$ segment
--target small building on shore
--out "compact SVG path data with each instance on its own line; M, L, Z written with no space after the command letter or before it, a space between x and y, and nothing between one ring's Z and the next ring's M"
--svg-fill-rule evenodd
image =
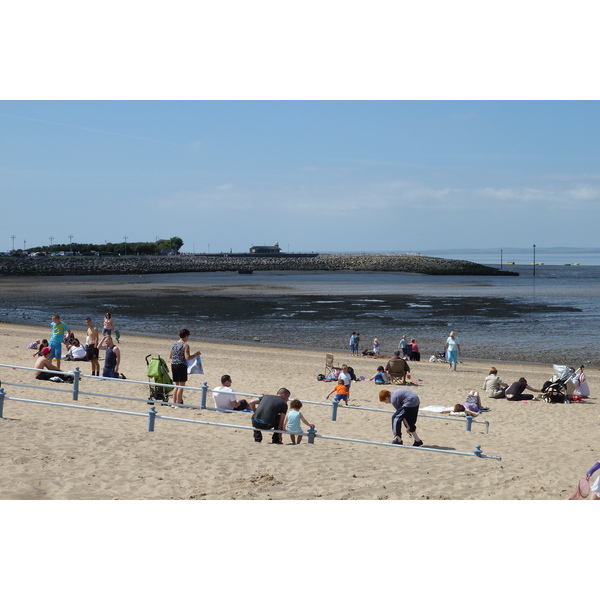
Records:
M281 250L279 245L277 241L274 246L252 246L249 251L252 254L270 255L279 254Z

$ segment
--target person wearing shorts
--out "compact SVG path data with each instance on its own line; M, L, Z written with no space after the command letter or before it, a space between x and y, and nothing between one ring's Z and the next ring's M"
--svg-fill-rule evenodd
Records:
M199 351L192 355L190 352L188 341L190 334L188 329L182 329L179 333L179 339L172 344L170 355L173 383L177 386L184 386L188 378L187 365L187 361L192 360L201 355L201 352ZM183 404L183 388L174 388L173 396L175 404Z
M91 361L92 372L92 376L100 376L99 353L98 345L99 343L99 334L98 329L94 326L90 317L85 320L87 327L87 335L86 352L87 360Z
M338 402L344 401L347 406L348 404L349 389L342 379L340 375L340 379L338 379L338 383L330 393L326 397L327 400L335 391L335 401Z
M59 371L60 367L62 352L62 344L66 333L70 337L71 332L64 323L62 323L58 314L54 314L52 317L51 328L52 326L52 334L49 342L49 346L51 349L50 360L56 359L56 365Z

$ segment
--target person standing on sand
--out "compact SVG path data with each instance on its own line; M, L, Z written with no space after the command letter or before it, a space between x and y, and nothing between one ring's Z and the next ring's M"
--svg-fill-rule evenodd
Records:
M262 433L259 429L265 430L272 429L285 430L285 423L288 406L287 404L291 394L289 390L285 388L280 388L276 395L263 395L261 398L257 408L251 419L252 427L256 428L253 432L255 442L262 442ZM272 433L272 444L282 444L281 433Z
M170 353L173 383L177 386L185 386L188 378L187 365L187 361L192 360L201 355L201 352L199 351L192 355L189 348L188 341L190 334L189 330L183 328L179 333L179 340L173 343ZM183 394L184 390L181 388L174 388L173 399L174 404L183 404Z
M63 323L62 323L58 314L54 314L52 317L51 328L52 326L52 334L49 342L49 346L51 349L51 353L49 357L49 360L56 359L56 366L60 372L62 349L62 344L66 333L69 337L72 331Z
M112 318L110 313L107 312L104 319L103 324L103 334L106 335L110 336L112 333L112 331L115 327L114 322Z
M379 392L379 401L392 404L396 411L392 417L392 427L394 438L391 443L394 444L403 445L401 428L403 423L409 435L414 439L413 446L422 446L423 442L416 433L416 424L420 402L419 397L413 392L407 389L399 388L392 393L388 390L383 390Z
M460 354L460 345L458 340L454 331L452 331L446 341L444 349L446 352L446 357L449 364L448 369L456 371L457 366L458 362L458 357Z
M92 372L92 376L99 376L100 374L99 367L100 369L99 360L99 351L98 347L99 341L99 330L94 326L90 317L87 317L85 321L87 328L86 355L88 360L91 362Z
M398 350L401 350L403 356L407 356L408 355L407 348L408 341L407 340L407 336L403 335L401 340L400 341L398 346Z

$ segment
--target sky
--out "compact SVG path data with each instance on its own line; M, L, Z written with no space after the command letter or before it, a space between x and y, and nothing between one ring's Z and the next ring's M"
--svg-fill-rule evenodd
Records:
M432 249L552 246L598 247L597 224L600 220L600 103L596 101L517 101L309 100L293 101L246 100L130 101L7 100L0 102L0 195L9 207L0 226L0 248L10 249L15 234L15 248L53 243L84 242L88 243L150 241L179 235L184 241L183 252L247 251L250 246L279 243L284 252L417 251Z

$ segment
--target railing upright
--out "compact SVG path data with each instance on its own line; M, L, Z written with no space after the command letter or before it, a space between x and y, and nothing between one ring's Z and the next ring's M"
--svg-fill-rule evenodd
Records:
M148 432L154 432L155 421L157 412L154 406L152 406L148 412L149 417L148 428Z
M334 398L332 401L332 407L331 420L336 422L337 418L337 411L339 403L339 401Z
M80 370L77 366L74 370L74 374L73 389L72 398L74 402L78 401L79 390L80 376L81 371Z
M1 388L0 386L0 419L3 418L3 408L5 395L4 388Z
M209 387L207 382L204 382L202 386L201 398L200 409L204 410L206 407L207 396L208 388Z

